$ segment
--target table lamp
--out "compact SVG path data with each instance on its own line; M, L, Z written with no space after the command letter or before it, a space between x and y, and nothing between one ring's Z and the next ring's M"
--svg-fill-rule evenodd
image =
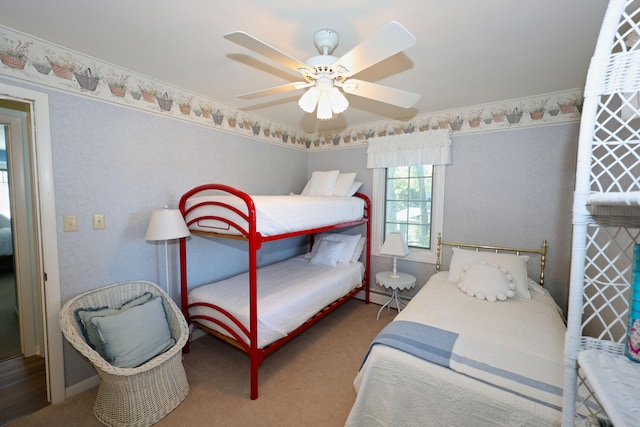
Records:
M393 255L393 271L390 276L392 278L399 278L399 275L397 273L397 256L401 256L403 257L410 253L410 251L407 245L400 232L390 232L387 236L381 249L379 254L386 255Z

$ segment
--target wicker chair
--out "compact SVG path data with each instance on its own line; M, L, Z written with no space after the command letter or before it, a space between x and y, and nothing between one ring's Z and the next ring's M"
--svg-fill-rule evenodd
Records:
M101 382L94 406L94 414L101 423L111 426L148 426L154 424L178 406L186 397L189 391L189 387L182 361L182 349L189 337L188 326L180 310L162 289L150 282L142 281L132 281L110 285L78 295L66 303L61 310L59 318L63 334L70 344L92 363L101 378ZM86 343L79 324L75 316L75 309L105 307L116 308L148 291L154 296L159 295L163 297L172 337L176 339L176 344L168 350L140 366L133 368L121 368L111 365Z

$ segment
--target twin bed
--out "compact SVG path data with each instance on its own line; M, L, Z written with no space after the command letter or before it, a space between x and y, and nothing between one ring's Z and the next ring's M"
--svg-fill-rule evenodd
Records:
M227 279L189 289L187 274L187 239L180 240L181 294L183 311L187 320L206 332L224 340L248 353L250 359L251 399L258 398L258 369L264 357L285 343L360 292L364 290L365 303L369 303L369 223L370 201L366 195L348 190L335 195L331 186L331 198L318 191L300 195L278 196L251 196L230 186L219 184L207 184L195 188L182 195L179 207L192 234L247 240L248 272ZM257 253L264 242L310 234L313 244L309 253L270 265L257 268ZM355 174L349 174L353 185ZM364 262L359 260L364 253Z
M559 425L561 416L565 324L559 308L543 287L547 245L532 250L469 245L443 242L439 239L437 272L404 309L374 340L354 381L357 397L347 421L347 426L425 425ZM365 302L369 303L369 223L370 201L364 194L357 193L331 197L310 195L270 196L252 196L226 185L210 184L194 188L182 196L179 206L192 233L248 241L248 271L235 277L188 289L186 238L180 241L182 308L189 322L247 352L250 359L252 400L258 398L258 369L264 357L316 322L351 297L364 290ZM312 248L310 252L276 264L257 268L257 252L264 242L311 234ZM452 252L449 271L440 271L443 246ZM539 276L533 281L527 269L538 270L531 258L539 259Z
M350 426L426 425L437 426L523 425L528 426L560 425L561 419L563 372L563 349L565 326L560 310L543 286L547 244L536 250L513 249L439 242L439 260L441 255L440 245L453 247L449 271L438 271L414 297L408 305L374 340L354 382L357 396L346 424ZM534 256L540 258L540 277L535 281L528 276L527 265L535 268L535 263L527 259Z

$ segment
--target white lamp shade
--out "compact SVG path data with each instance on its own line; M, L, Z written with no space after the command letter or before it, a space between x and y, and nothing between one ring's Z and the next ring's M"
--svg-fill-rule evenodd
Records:
M317 85L310 88L300 97L298 103L302 110L308 113L312 113L317 108L317 118L322 120L331 119L334 113L339 114L343 112L348 108L349 104L348 100L338 88L334 86L332 81L327 79L326 81L322 80L318 80Z
M320 97L318 101L317 112L317 118L322 120L331 119L332 117L332 109L331 102L326 92L323 92Z
M380 253L384 255L401 256L405 256L411 252L400 232L392 232L387 235L387 237L380 251Z
M349 105L349 103L347 99L337 87L332 87L329 91L329 97L331 104L332 111L336 114L339 114L345 111Z
M320 95L320 91L313 85L309 90L304 93L299 100L298 103L302 110L308 113L310 113L314 111Z
M156 241L176 239L189 236L190 234L183 217L181 213L178 209L169 209L165 208L161 210L153 210L146 234L146 240L151 241Z

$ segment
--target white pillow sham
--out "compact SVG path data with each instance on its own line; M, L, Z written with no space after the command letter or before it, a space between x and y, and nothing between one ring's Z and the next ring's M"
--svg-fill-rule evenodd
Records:
M362 252L363 252L366 241L366 237L362 236L359 240L352 257L351 262L352 263L358 262L360 259Z
M342 197L346 197L355 180L357 173L344 173L340 172L338 178L337 178L333 194L333 196Z
M314 236L314 245L310 253L305 256L310 259L315 255L316 251L320 249L319 242L326 240L334 242L342 242L345 244L342 252L338 260L338 263L345 264L351 263L357 251L357 249L361 236L360 234L356 235L352 235L339 233L325 233L320 233Z
M527 264L529 257L525 256L483 251L468 250L454 247L449 269L448 280L455 283L459 283L462 274L465 267L479 262L485 262L491 264L495 264L506 269L511 275L516 286L516 295L529 300L531 297L528 287Z
M354 181L346 195L346 197L350 197L354 195L356 195L355 194L363 184L363 182L358 181Z
M324 239L320 241L318 245L318 249L313 255L310 260L310 262L316 264L320 264L332 266L336 266L345 246L345 242L332 241Z
M306 196L333 196L334 191L339 174L339 170L332 170L330 171L314 171L310 179L307 183L302 192L301 195Z
M512 275L503 267L496 264L490 264L486 262L478 262L464 267L458 286L461 291L472 297L493 302L506 300L515 297L515 293L516 285L514 284Z

